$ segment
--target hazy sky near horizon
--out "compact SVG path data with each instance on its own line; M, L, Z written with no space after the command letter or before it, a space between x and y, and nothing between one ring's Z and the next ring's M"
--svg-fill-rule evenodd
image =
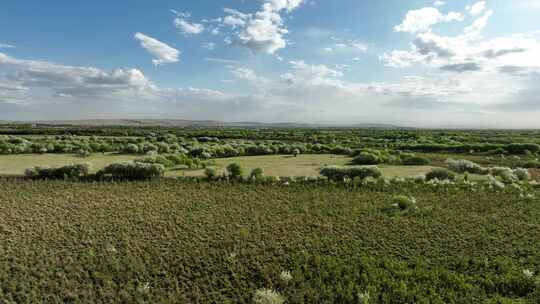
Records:
M168 118L202 120L323 123L385 123L409 126L432 127L446 126L540 128L540 0L436 1L412 0L208 0L190 1L174 0L78 1L6 0L0 3L0 120L37 120L105 118Z

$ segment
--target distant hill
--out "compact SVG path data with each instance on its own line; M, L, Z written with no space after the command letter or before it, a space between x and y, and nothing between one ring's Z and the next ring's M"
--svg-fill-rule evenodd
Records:
M88 119L84 120L54 120L32 121L0 121L1 124L32 124L48 126L117 126L140 127L230 127L261 128L309 128L332 127L372 128L387 129L392 129L403 128L398 126L387 124L372 124L368 123L350 124L314 124L292 123L271 123L249 122L229 122L210 120L192 120L170 119Z

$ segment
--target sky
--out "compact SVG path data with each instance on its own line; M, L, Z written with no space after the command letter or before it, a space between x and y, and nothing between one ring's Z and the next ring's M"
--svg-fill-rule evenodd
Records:
M205 0L191 1L173 0L79 1L5 0L0 3L0 120L48 120L144 118L337 124L382 123L414 127L540 128L540 0L406 0Z

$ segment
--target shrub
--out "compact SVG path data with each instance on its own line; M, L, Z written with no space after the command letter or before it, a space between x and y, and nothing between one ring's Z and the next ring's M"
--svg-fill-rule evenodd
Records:
M446 162L451 170L460 173L466 173L464 172L475 174L483 174L487 173L485 169L479 165L471 161L467 160L461 160L447 159Z
M430 161L426 158L417 156L412 156L408 157L405 157L402 162L403 162L403 165L420 166L429 165Z
M379 164L381 163L381 159L376 155L372 153L368 152L361 152L360 154L353 159L351 163L354 165L374 165Z
M540 145L532 143L521 143L517 144L510 144L506 146L505 150L510 154L525 154L536 153L540 152Z
M540 161L530 161L525 163L521 166L524 168L540 168Z
M25 170L25 174L27 177L43 179L79 179L88 176L90 171L91 165L88 163L84 164L78 164L70 165L54 168L41 167L37 167L30 169Z
M91 154L88 150L84 150L80 149L82 150L78 150L76 154L79 157L86 158L90 156Z
M406 195L397 195L399 196L394 196L392 200L392 205L399 207L399 209L403 210L415 209L416 207L416 201L414 198L405 196Z
M263 169L259 168L256 168L252 170L250 174L250 179L252 179L257 180L262 179L263 175Z
M292 154L296 157L301 153L299 149L294 149L292 152Z
M213 168L207 167L204 172L205 175L207 179L211 180L217 178L218 174L218 172Z
M118 179L138 180L143 179L149 179L163 176L165 171L165 167L160 164L139 163L133 162L123 162L111 164L99 171L97 175L101 177L110 177Z
M357 166L345 167L330 166L324 168L320 170L320 174L326 177L330 180L337 181L342 181L346 178L354 179L357 178L364 179L368 177L378 178L382 175L380 171L377 167L361 167Z
M522 168L518 168L514 170L514 173L519 180L522 181L528 181L530 178L531 177L529 171L526 169Z
M426 180L428 181L436 179L441 180L454 180L455 178L455 174L445 169L439 168L435 169L433 169L433 170L426 174Z
M238 178L242 177L243 171L242 166L237 163L233 163L229 165L228 165L226 169L230 177L234 178Z
M139 153L139 147L137 145L133 144L128 144L123 147L122 148L121 152L123 153L130 154L135 154Z
M166 157L159 155L155 155L157 156L151 156L134 160L135 163L157 164L160 164L167 168L173 167L175 164L175 162Z
M507 184L511 184L518 181L519 179L514 173L514 172L511 168L505 167L493 167L489 169L490 174L494 176L495 177L499 177L502 181L503 182Z
M253 299L253 303L258 304L281 304L285 303L285 298L282 296L276 291L269 289L260 289L255 292Z
M381 211L386 214L390 216L396 216L400 214L406 213L413 212L418 209L416 205L416 201L414 198L402 195L398 195L393 197L390 205L382 209Z

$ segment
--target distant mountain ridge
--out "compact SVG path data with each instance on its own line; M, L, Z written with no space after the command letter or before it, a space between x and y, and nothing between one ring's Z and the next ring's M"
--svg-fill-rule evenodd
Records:
M309 128L332 127L370 128L391 129L404 128L402 127L389 124L369 123L347 124L322 124L292 123L288 122L278 123L244 122L229 122L213 120L193 120L171 119L86 119L82 120L48 120L26 121L0 121L3 124L31 124L57 126L90 126L94 127L103 126L116 126L139 127L235 127L258 128Z

